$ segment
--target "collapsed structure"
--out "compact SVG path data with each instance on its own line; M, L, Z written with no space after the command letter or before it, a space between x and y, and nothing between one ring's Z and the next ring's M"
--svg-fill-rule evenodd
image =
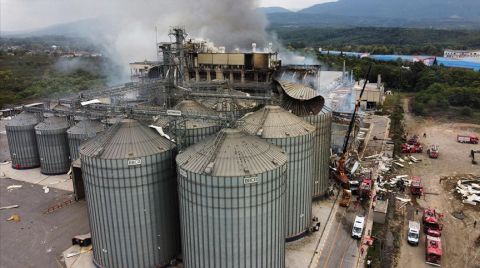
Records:
M187 40L184 28L176 27L169 32L175 41L158 44L160 62L135 63L137 81L118 87L87 91L60 99L54 110L47 103L21 109L41 116L22 121L29 150L12 165L17 168L41 166L42 172L48 174L67 173L73 161L74 190L79 200L84 192L88 207L95 262L100 267L141 267L164 266L174 259L181 259L187 267L251 267L285 267L285 242L300 238L312 229L312 199L325 196L329 183L332 112L325 104L325 99L314 89L318 84L318 66L284 66L270 46L262 50L253 45L251 50L226 52L224 48L207 47L207 43ZM17 141L13 137L9 150L16 152ZM17 137L15 131L7 128L7 135ZM56 114L48 119L41 115Z

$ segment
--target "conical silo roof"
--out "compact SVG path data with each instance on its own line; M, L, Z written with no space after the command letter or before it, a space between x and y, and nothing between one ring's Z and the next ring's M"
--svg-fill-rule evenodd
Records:
M86 119L81 121L80 121L76 124L67 130L68 135L69 134L78 135L85 135L89 137L94 136L98 133L102 132L105 128L104 125L97 121Z
M23 112L13 117L11 120L7 121L6 126L12 127L21 126L28 126L35 125L39 123L39 119L38 116L32 113Z
M304 135L315 132L315 127L302 119L278 106L265 106L265 107L255 112L248 114L241 119L241 128L248 133L252 135L256 135L266 139L271 138L282 138L295 137Z
M64 129L69 127L69 124L65 117L61 117L53 116L55 117L51 117L45 118L45 120L37 125L35 128L37 130L57 130Z
M215 115L217 115L215 111L193 100L183 100L173 107L174 110L179 110L183 113L190 114ZM212 121L200 119L192 119L190 118L185 120L185 125L187 129L206 128L219 125L218 123ZM154 121L153 125L164 128L168 128L172 118L166 117L161 116Z
M161 153L174 148L175 145L166 139L157 134L154 130L132 119L124 119L104 133L89 141L80 147L80 153L88 157L93 157L105 159L122 159L152 155Z
M236 129L222 129L217 135L196 144L188 148L182 153L177 156L177 162L181 169L200 174L208 174L214 176L222 176L226 177L239 176L245 176L264 173L264 172L276 169L285 164L287 160L285 152L279 147L271 144L257 137L248 134Z

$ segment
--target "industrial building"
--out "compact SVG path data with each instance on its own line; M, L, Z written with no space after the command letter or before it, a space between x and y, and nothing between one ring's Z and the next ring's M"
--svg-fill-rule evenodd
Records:
M332 122L336 115L325 103L325 98L314 89L320 84L318 66L282 66L280 59L270 46L260 49L254 43L251 50L226 52L224 48L208 47L206 43L188 40L184 28L174 27L170 32L173 42L158 43L160 62L132 63L137 81L122 86L81 92L63 97L53 107L48 100L42 105L18 107L15 112L23 112L10 122L7 131L13 167L19 169L40 166L43 174L58 174L72 172L76 199L86 198L92 239L94 262L98 267L154 267L183 262L184 267L285 267L285 243L301 238L313 230L312 199L323 198L331 181L329 177L332 133Z
M382 105L385 98L385 91L383 83L381 81L381 75L379 74L377 79L377 83L367 83L361 101L361 105L360 107L364 110L371 110L376 108ZM364 83L363 81L358 81L354 86L355 95L355 99L358 99Z

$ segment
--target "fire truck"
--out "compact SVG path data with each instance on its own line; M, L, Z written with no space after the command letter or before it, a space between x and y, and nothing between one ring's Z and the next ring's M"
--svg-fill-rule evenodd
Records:
M422 196L424 190L421 182L421 178L417 176L413 176L411 182L410 186L410 190L412 195Z
M439 154L439 146L434 144L435 145L431 145L427 151L427 155L428 154L430 158L438 158Z
M423 218L424 232L428 234L430 232L434 231L439 232L443 229L443 225L440 221L442 217L442 216L433 209L425 209L423 213Z
M425 242L426 248L426 263L432 265L436 266L440 266L442 254L441 240L440 237L438 237L427 235L426 238L426 244Z
M479 138L475 135L471 134L473 135L457 135L457 141L461 143L465 143L478 144L479 142Z

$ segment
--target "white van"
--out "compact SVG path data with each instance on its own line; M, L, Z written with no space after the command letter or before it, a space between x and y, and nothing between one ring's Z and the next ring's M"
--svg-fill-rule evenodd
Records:
M409 229L408 233L407 238L408 243L412 245L418 245L419 241L420 231L420 223L415 221L409 221Z
M365 220L365 217L361 216L356 216L353 224L352 233L352 238L361 239L363 233Z

